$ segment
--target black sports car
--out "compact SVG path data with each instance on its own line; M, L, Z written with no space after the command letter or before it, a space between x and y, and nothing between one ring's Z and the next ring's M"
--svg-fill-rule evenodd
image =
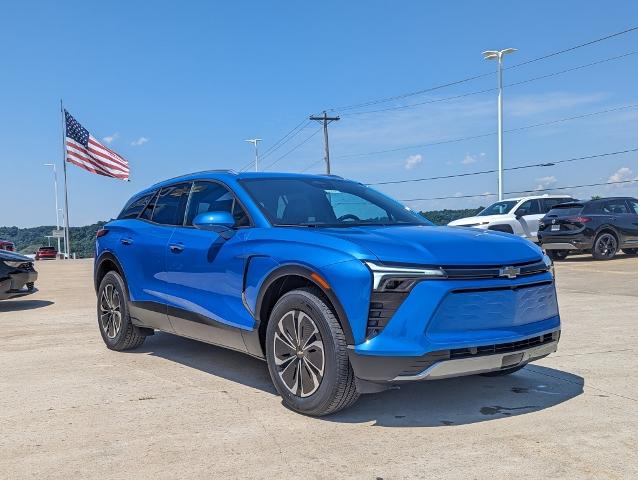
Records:
M570 202L557 205L540 221L538 233L539 243L547 252L549 256L555 259L562 259L571 253L591 253L596 260L607 260L613 258L620 249L625 253L631 255L638 255L638 200L630 197L613 197L580 202Z
M33 260L29 258L10 251L0 250L0 300L8 299L31 294L36 292L35 283L38 275L33 266Z

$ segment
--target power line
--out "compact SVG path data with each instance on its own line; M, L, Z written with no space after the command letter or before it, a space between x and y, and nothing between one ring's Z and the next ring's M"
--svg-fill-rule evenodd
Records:
M262 161L284 145L302 131L302 129L311 122L305 118L287 133L273 144L267 149L263 153L260 158ZM245 170L254 163L251 161L245 165L239 170L240 172Z
M555 56L598 43L618 36L638 30L638 26L634 26L622 31L610 34L606 36L565 49L526 61L516 64L509 66L508 69L517 68L522 66L540 61Z
M280 148L302 131L306 126L310 124L309 120L304 118L304 119L285 135L282 137L264 152L262 159L270 155L275 151Z
M419 90L369 101L332 108L328 111L345 111L397 100L430 92L444 88L457 85L485 77L494 75L494 72L490 72L471 76L458 80ZM538 57L507 67L507 69L516 68L543 60L604 41L625 34L638 30L638 26L636 26L617 32L586 42L561 50Z
M440 145L444 144L455 143L496 135L496 131L487 133L427 143L382 150L361 153L345 154L334 158L346 158L367 156L413 149ZM622 106L575 116L567 117L555 120L505 130L505 133L513 133L529 129L541 127L578 119L609 113L626 109L634 108L638 107L638 104L631 104Z
M266 170L270 168L287 156L309 141L309 140L322 130L323 129L319 128L301 142L291 149L284 154L279 157L274 161L264 168L264 170Z
M412 108L424 105L448 101L495 91L497 88L484 89L442 98L429 100L405 105L401 105L372 110L357 112L353 112L344 114L341 116L353 116L371 114ZM568 73L582 69L598 65L604 63L628 57L632 55L638 54L638 51L633 51L624 54L577 66L524 80L504 85L504 87L509 87L521 85L548 78Z
M556 187L540 189L526 190L506 192L506 195L553 191L558 190L565 190L601 186L623 184L638 182L638 179L634 179L630 180L598 183L578 185ZM424 198L402 199L399 201L406 202L453 199L471 198L497 196L496 194L488 193L483 194L469 195Z
M609 152L560 160L548 162L529 164L506 168L503 170L507 171L518 170L537 167L548 167L560 164L573 162L597 158L612 156L633 152L637 152L638 148L633 148L620 151ZM410 183L446 179L488 174L497 172L497 169L478 171L464 173L412 179L394 180L365 184L371 186L386 185Z

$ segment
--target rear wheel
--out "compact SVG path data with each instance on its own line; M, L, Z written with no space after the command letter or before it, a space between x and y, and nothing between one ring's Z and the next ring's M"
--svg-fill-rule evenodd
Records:
M312 288L303 288L286 293L277 302L271 313L266 333L266 356L271 378L286 407L301 413L314 416L320 416L334 413L351 405L356 401L359 395L356 389L354 373L348 359L345 337L334 312L327 303L319 290Z
M569 252L568 250L547 250L547 255L553 260L563 260L568 256Z
M114 271L109 271L102 280L98 289L97 304L98 325L104 342L109 349L120 351L138 347L144 342L145 337L138 328L131 323L128 308L128 301L125 285L120 275Z
M611 233L607 232L603 232L596 237L592 252L593 258L597 260L610 260L615 256L618 250L618 242L615 236Z
M521 365L511 368L488 372L481 374L482 376L489 377L496 377L508 375L516 372L520 370L526 366L526 364L522 365Z
M625 248L627 249L622 249L623 253L627 254L628 255L637 255L638 253L638 248Z

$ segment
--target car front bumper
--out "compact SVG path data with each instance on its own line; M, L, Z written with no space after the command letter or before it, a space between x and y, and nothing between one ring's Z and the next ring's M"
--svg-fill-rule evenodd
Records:
M9 276L1 280L0 281L0 300L4 300L29 295L35 293L37 290L34 285L38 275L36 271L23 271L9 274Z
M434 351L419 357L383 357L360 355L350 349L350 361L357 378L364 381L381 384L388 384L412 381L431 380L450 378L509 369L540 359L556 351L560 335L560 329L514 342L466 348Z

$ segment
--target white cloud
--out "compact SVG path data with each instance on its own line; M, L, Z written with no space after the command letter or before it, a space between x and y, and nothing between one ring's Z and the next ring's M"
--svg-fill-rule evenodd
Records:
M638 180L638 176L635 176L633 171L627 167L622 167L619 169L609 177L608 182L612 183L613 182L620 182L634 180ZM624 186L621 184L619 185L612 185L618 187Z
M110 144L119 137L119 133L117 132L116 132L111 135L102 138L108 144Z
M478 160L486 155L484 152L479 153L481 154L475 155L477 154L472 154L466 153L466 154L461 162L461 164L465 165L469 165L477 162Z
M132 146L140 146L148 142L150 140L147 138L142 136L132 142L131 143Z
M421 154L418 154L414 155L409 155L405 161L405 168L406 170L410 170L414 168L422 162L422 156Z
M549 188L553 185L557 183L557 180L555 176L544 176L546 177L542 177L535 179L538 183L536 187L533 189L538 190L544 190Z

